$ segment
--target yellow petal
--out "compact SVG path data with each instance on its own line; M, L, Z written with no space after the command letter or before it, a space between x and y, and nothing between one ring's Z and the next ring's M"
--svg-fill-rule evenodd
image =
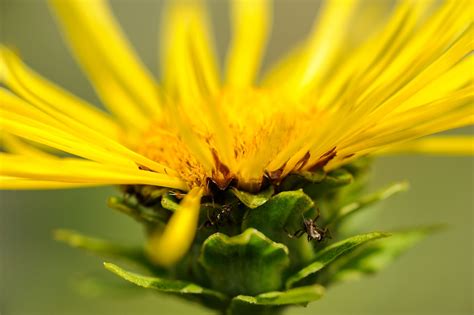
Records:
M419 17L419 10L415 10L411 1L397 1L393 10L390 15L386 24L381 26L379 31L374 34L368 41L362 44L357 48L351 49L344 47L348 52L342 52L342 55L332 70L332 73L322 87L318 90L321 94L318 98L318 108L324 108L331 107L345 94L349 94L348 99L355 99L380 73L398 52L402 44L406 41L406 37L410 34Z
M40 181L53 181L71 183L96 184L108 185L117 184L125 184L150 185L173 188L183 190L188 190L187 186L181 179L167 175L153 172L140 170L136 168L120 166L115 166L73 158L53 159L32 159L29 157L3 153L0 153L0 175Z
M122 165L128 165L133 164L132 161L128 160L87 143L54 127L43 124L22 116L0 109L0 122L3 130L20 137L46 145L56 149L99 162L107 162Z
M55 181L36 180L20 178L16 177L4 176L0 176L0 189L5 190L25 190L58 189L64 189L77 188L88 187L101 186L98 184L76 183L59 182Z
M230 86L236 88L244 88L252 85L259 71L261 61L266 45L271 25L271 4L270 0L234 0L231 2L232 8L232 39L227 58L227 74L226 83Z
M452 155L456 156L465 155L471 156L474 155L474 137L470 136L436 136L403 143L389 147L378 152L376 154L384 155L407 154L419 154L442 155Z
M298 45L287 53L284 57L277 61L264 75L262 81L262 86L267 87L279 89L281 84L291 76L294 75L295 68L299 65L300 61L305 59L308 52L305 43Z
M357 0L332 0L330 1L325 1L309 38L306 57L296 71L294 77L290 78L288 87L292 95L301 96L313 86L318 84L330 68L330 67L342 45L342 41L346 30L349 25L350 18L356 7Z
M60 113L92 127L103 134L113 138L117 138L119 134L119 126L106 114L97 109L95 106L91 105L52 83L46 80L30 69L10 50L4 47L0 46L0 71L2 74L0 78L0 82L5 83L9 88L54 117L55 114ZM0 96L2 100L7 96Z
M98 93L104 100L111 110L125 123L129 122L123 113L123 107L127 106L135 121L160 114L159 97L154 79L141 62L125 37L118 24L111 13L105 0L51 0L50 3L53 10L56 14L68 41L75 55L93 82ZM119 103L114 95L118 90L128 96L125 103ZM137 123L134 127L140 127Z
M154 263L164 266L171 266L182 258L189 249L194 239L198 223L200 207L200 201L202 194L202 188L193 188L184 198L181 202L177 210L176 210L167 224L163 232L157 231L153 232L148 241L147 249L148 254Z
M31 145L8 133L2 131L0 134L0 140L2 148L6 151L14 154L28 156L32 158L54 158L55 156L39 149L39 148L35 147Z
M7 131L17 136L33 141L67 152L95 160L106 161L121 164L129 164L133 162L158 172L177 176L177 172L168 167L147 158L131 150L119 143L114 139L100 133L68 116L58 112L49 115L5 90L0 87L0 94L1 104L0 111L5 114L0 115L0 118L3 122L2 128ZM86 152L94 152L94 157Z
M160 35L161 45L161 66L168 93L175 97L185 106L193 106L193 103L204 97L215 94L219 86L219 78L217 68L217 58L214 49L213 38L210 33L209 22L201 0L191 1L176 0L168 2L164 10L161 37Z
M217 154L220 161L230 167L233 163L233 140L227 123L215 99L220 86L217 68L217 58L214 50L214 46L208 25L209 23L202 1L173 1L168 3L163 15L162 50L161 63L164 70L164 78L171 97L178 106L169 106L167 114L175 119L181 137L189 149L208 170L214 167L214 158L206 143L197 137L194 128L209 131L213 138L214 150Z

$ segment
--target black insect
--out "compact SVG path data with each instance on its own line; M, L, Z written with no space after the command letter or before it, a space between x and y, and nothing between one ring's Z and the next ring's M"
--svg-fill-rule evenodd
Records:
M288 237L293 238L300 238L303 234L307 233L307 240L310 241L317 240L315 241L320 242L327 238L331 238L330 233L327 227L325 228L321 228L317 226L316 222L320 216L320 211L318 207L318 213L314 219L309 219L303 218L302 228L296 231L292 234L288 233Z
M236 222L232 214L233 208L233 204L225 204L219 208L215 208L214 211L207 210L207 220L203 223L201 227L220 227L228 225Z

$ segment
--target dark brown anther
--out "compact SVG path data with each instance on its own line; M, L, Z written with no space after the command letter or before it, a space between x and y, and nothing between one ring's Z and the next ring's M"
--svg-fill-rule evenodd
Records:
M311 171L315 171L319 169L321 169L329 163L337 154L336 147L333 148L321 156L317 163L315 164L311 167Z
M300 170L307 164L309 160L311 155L309 151L298 161L298 162L295 166L295 170Z
M213 173L213 178L211 179L214 183L220 190L223 190L228 189L227 188L234 178L231 174L230 170L229 169L226 165L222 163L218 157L217 153L215 149L212 149L212 154L215 162L216 168L216 172Z
M153 171L151 169L147 167L142 165L138 165L138 169L148 171Z
M270 172L265 172L265 177L269 179L271 183L276 184L278 185L281 181L282 179L282 175L287 162L285 162L280 168L274 171Z

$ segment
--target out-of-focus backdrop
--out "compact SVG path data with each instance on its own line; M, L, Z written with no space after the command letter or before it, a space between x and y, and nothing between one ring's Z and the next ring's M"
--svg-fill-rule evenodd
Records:
M388 201L358 220L363 220L367 230L387 230L436 223L445 223L449 226L447 230L427 239L378 276L332 288L322 300L311 304L306 308L293 308L287 314L364 315L399 315L404 314L435 315L473 314L473 220L474 204L473 197L474 167L472 158L464 157L455 158L408 156L379 158L375 164L371 189L407 178L411 184L411 190ZM91 314L121 314L126 315L145 314L212 314L198 306L143 290L134 290L132 294L119 289L104 295L89 277L96 276L111 282L118 281L102 268L102 260L53 241L51 235L53 229L61 227L132 244L140 244L142 237L140 227L130 219L107 208L105 202L107 197L118 192L113 188L71 190L0 192L0 315ZM100 102L66 48L44 0L0 0L0 28L1 42L15 47L27 63L46 77L95 104ZM112 2L115 14L145 63L157 74L157 38L162 2L150 0L117 0ZM266 65L282 54L288 47L302 39L310 28L318 7L318 1L287 1L276 1L274 35L269 46ZM211 2L214 27L222 58L229 38L227 2L215 0ZM457 132L472 133L472 127ZM368 8L378 2L368 0Z

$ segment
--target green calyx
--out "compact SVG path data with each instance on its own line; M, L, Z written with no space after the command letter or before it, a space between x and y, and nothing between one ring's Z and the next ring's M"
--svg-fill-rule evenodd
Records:
M364 194L368 164L361 160L346 167L327 173L320 171L291 174L278 185L271 185L255 195L232 188L202 200L198 231L193 244L187 255L172 268L164 269L154 265L148 260L142 246L124 246L62 230L55 233L56 239L76 247L107 257L107 261L123 260L119 264L129 264L132 269L142 269L139 273L126 270L114 263L105 263L106 269L127 281L137 286L179 296L199 303L223 314L278 314L291 305L305 305L322 297L326 288L334 283L358 278L378 272L402 253L435 229L431 228L414 229L390 233L373 232L345 237L339 235L340 227L348 218L362 211L373 204L407 188L406 183L397 183L371 194ZM124 197L111 197L108 203L110 207L128 215L145 226L146 232L164 227L178 205L181 198L180 193L164 189L153 189L147 186L126 187Z

